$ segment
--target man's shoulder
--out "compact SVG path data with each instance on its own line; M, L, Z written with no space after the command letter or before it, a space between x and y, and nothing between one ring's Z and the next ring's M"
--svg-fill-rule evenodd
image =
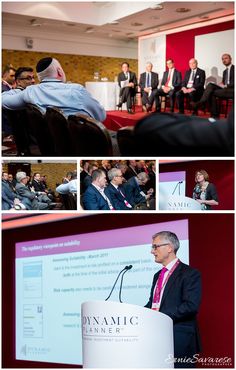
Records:
M187 274L185 273L190 273L190 274L194 273L198 273L199 275L199 270L197 270L197 269L182 262L180 262L180 269L183 273Z

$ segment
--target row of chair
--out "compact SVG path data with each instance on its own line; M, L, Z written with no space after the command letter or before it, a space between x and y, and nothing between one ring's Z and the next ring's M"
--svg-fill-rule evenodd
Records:
M8 117L13 129L18 155L32 155L30 147L33 138L42 156L99 156L112 155L112 144L110 136L107 130L103 124L85 115L80 114L70 115L67 119L62 111L54 107L48 107L45 114L36 106L32 104L27 104L26 109L19 111L7 111Z

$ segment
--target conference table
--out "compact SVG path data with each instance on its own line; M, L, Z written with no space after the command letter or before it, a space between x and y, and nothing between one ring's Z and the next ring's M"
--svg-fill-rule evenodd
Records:
M119 86L117 82L104 82L100 81L102 82L86 82L85 85L86 90L103 106L106 111L114 110L116 109L116 105L119 99L119 90L120 90Z

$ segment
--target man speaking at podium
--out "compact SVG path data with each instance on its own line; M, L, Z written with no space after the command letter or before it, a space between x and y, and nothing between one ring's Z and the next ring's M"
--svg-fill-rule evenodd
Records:
M197 324L196 317L199 307L201 299L201 279L199 271L181 262L176 255L180 245L178 238L174 233L167 231L157 232L153 237L152 248L151 252L155 258L155 262L163 265L162 270L156 273L154 277L149 301L145 307L159 311L169 316L173 320L174 330L174 346L175 368L188 368L195 367L195 361L193 355L200 353L200 339Z

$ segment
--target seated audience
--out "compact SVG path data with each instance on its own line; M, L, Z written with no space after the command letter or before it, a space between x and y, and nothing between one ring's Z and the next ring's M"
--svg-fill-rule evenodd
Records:
M45 202L45 203L49 203L53 200L53 196L50 193L46 188L43 182L42 182L40 173L34 173L33 177L33 181L31 182L31 186L38 197L39 200Z
M132 177L137 175L140 172L137 166L137 164L136 160L130 160L128 161L127 162L128 166L126 171L124 175L125 179L128 180Z
M131 204L129 203L125 194L125 190L122 188L123 176L121 170L116 168L112 168L108 173L108 178L109 176L110 183L106 188L105 190L106 194L109 198L115 210L131 210L132 208Z
M55 59L47 56L39 61L36 67L37 74L40 84L29 86L24 90L19 92L16 94L11 90L2 94L2 103L4 108L9 109L16 110L25 108L26 104L30 103L38 106L41 110L45 111L47 107L52 106L59 108L63 111L66 116L78 113L85 114L99 121L104 121L106 115L103 108L87 91L82 85L74 83L66 84L66 76L59 62Z
M117 105L120 109L120 106L121 108L123 103L127 102L127 109L128 113L133 114L132 107L132 97L135 97L136 92L137 80L135 73L130 71L129 69L129 65L127 62L123 62L121 66L122 70L122 71L118 76L118 83L121 89L120 88L119 104Z
M151 62L147 62L146 65L146 72L142 73L140 76L139 87L140 85L141 91L142 103L142 107L143 111L148 112L152 110L152 105L153 107L154 100L156 100L156 95L159 81L158 77L158 73L152 72L153 65Z
M105 173L100 169L98 169L92 172L92 180L91 185L89 185L85 192L83 196L83 201L84 209L87 210L113 210L114 208L111 203L111 201L105 192L105 187L107 183Z
M169 96L170 102L170 111L174 113L174 109L176 92L180 90L181 87L182 77L180 72L176 70L173 59L168 59L166 63L168 70L164 72L163 77L161 83L161 88L157 90L157 97L156 110L157 112L161 112L161 97L164 96Z
M232 57L228 54L222 54L222 62L226 68L223 72L222 82L218 85L214 83L209 83L206 88L201 98L198 102L192 103L193 108L196 109L203 106L207 103L210 109L211 116L218 119L220 114L219 109L219 104L217 104L217 98L234 99L234 66L232 63Z
M206 78L205 73L205 71L199 68L198 67L198 63L196 59L192 58L189 61L189 70L186 71L181 90L176 93L176 97L179 110L179 113L184 113L184 99L188 96L190 100L190 103L195 102L199 100L203 94L204 90L205 78ZM198 109L194 108L193 114L197 116L197 110Z
M8 180L8 173L4 172L2 174L2 210L9 210L14 209L19 210L32 209L31 204L31 202L27 199L22 199L22 197L16 194L14 190L10 187Z

